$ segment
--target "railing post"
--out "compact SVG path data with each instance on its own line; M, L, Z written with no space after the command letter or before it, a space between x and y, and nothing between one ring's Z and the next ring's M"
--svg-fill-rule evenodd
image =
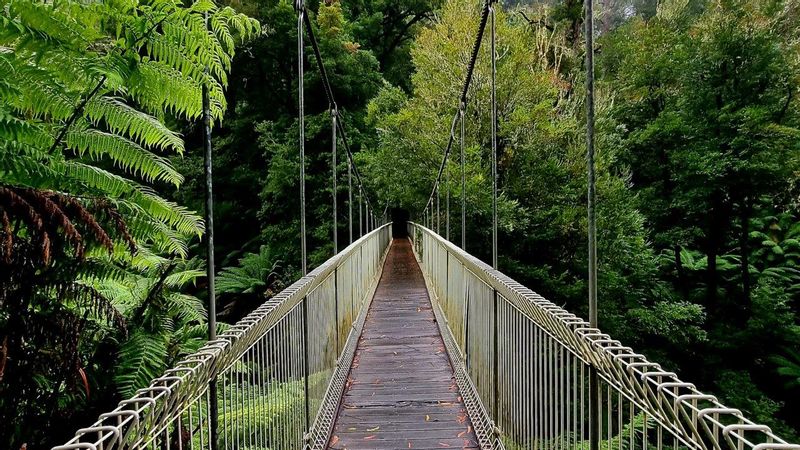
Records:
M349 225L348 229L349 233L349 243L352 244L353 242L353 211L352 178L352 165L348 154L348 166L347 164L348 172L348 219Z
M445 160L445 177L446 191L445 226L445 232L446 240L450 241L450 183L448 158L449 153Z
M496 289L493 289L493 322L492 331L493 337L492 341L493 349L493 365L492 369L493 387L492 414L492 420L497 424L499 420L498 414L499 410L499 371L498 338L499 334L498 305L498 293Z
M462 292L465 298L465 312L464 316L465 326L464 349L465 355L465 368L467 369L467 373L469 374L470 364L470 353L469 340L470 336L469 331L470 317L469 313L470 309L470 298L467 292L466 269L464 265L459 262L461 266L462 278Z
M339 307L338 284L338 266L334 268L333 276L334 278L334 319L336 334L336 354L340 355L340 342L339 319ZM337 357L337 367L338 365L338 356Z
M440 191L439 186L437 181L436 190L436 234L440 234L441 217L440 202Z
M304 447L308 449L308 445L310 437L310 406L309 383L310 368L309 359L308 317L308 297L304 296L302 302L303 341L304 363L304 400L305 422Z

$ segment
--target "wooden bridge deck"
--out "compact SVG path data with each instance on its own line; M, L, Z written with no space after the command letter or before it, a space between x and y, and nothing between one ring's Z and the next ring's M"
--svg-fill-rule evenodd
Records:
M392 244L360 338L330 442L329 449L415 449L478 448L477 441L454 379L452 367L436 322L422 273L414 257L410 242L405 239L395 239Z

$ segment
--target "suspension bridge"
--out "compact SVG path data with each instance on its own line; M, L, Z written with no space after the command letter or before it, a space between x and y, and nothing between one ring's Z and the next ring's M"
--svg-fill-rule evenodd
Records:
M304 4L297 2L301 180L301 251L304 276L218 336L214 319L210 120L206 114L206 157L210 298L208 343L86 428L80 429L69 442L52 450L177 449L241 450L314 449L675 449L800 450L800 445L784 441L767 427L749 420L741 411L728 407L597 328L596 257L594 230L592 51L587 51L590 269L590 320L569 313L497 270L497 120L495 94L496 53L493 0L485 1L446 149L427 204L416 221L388 220L388 204L381 214L374 206L355 162ZM484 263L465 251L465 196L461 195L461 246L450 241L450 194L446 191L443 215L440 188L454 143L461 143L462 190L464 186L464 111L475 63L488 30L492 63L492 155L493 200L492 264ZM334 257L307 273L306 266L304 93L304 35L309 39L331 109L332 167L337 167L337 143L342 142L347 158L349 245L339 252L336 195L333 199ZM592 21L586 22L587 49L592 49ZM333 192L337 192L337 174L333 169ZM591 2L587 2L587 16L591 18ZM461 139L455 136L460 123Z

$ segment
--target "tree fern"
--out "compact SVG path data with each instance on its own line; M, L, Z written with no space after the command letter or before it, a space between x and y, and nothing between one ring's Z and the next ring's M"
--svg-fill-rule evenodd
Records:
M1 356L5 369L0 398L13 398L3 389L22 387L15 402L0 402L0 416L12 418L0 430L0 439L23 436L30 446L41 446L53 421L76 403L53 404L43 399L75 398L74 386L89 385L82 367L92 366L93 350L79 354L78 345L89 348L105 339L123 344L117 355L121 365L114 378L123 396L148 383L179 356L203 341L206 314L201 301L181 291L204 273L198 264L179 261L188 255L188 241L205 230L198 214L160 196L159 186L179 187L184 180L168 159L184 152L183 138L166 124L198 119L202 113L201 88L208 86L213 118L220 119L226 106L224 92L236 44L261 32L257 22L206 0L187 6L180 0L56 1L0 0L0 304L0 341L10 339L8 354ZM123 327L132 333L126 341Z
M126 136L148 148L162 148L169 149L178 153L184 153L184 144L179 135L166 127L163 123L151 116L142 114L134 108L125 103L123 99L109 96L95 99L88 103L86 109L87 117L95 127L104 123L112 133Z
M147 387L151 380L161 375L166 368L168 343L167 337L160 334L153 334L142 331L137 331L131 335L121 348L119 354L119 359L121 363L116 370L114 379L120 393L124 397L131 397L137 389Z
M74 193L81 196L113 198L131 204L119 210L148 219L134 219L142 227L148 226L151 242L175 242L175 233L187 236L200 234L203 229L197 216L165 200L139 183L166 182L178 187L184 180L164 156L185 151L180 136L166 127L162 118L165 112L179 118L197 119L202 111L201 88L208 85L213 116L220 119L225 107L224 89L237 38L248 38L260 32L258 23L227 8L219 8L209 1L198 2L187 8L178 0L103 3L70 1L53 3L7 0L0 15L4 30L0 34L0 44L13 51L0 53L0 98L4 107L0 114L0 148L3 152L0 183ZM112 163L113 172L93 165L94 161ZM36 159L31 149L42 151Z
M148 182L163 181L178 186L183 182L183 176L175 170L167 159L148 151L135 142L118 135L94 129L74 130L67 135L66 142L67 147L74 150L80 156L88 155L94 160L102 160L105 156L118 167L125 171L141 178Z
M238 266L224 268L218 276L216 281L217 293L244 294L253 294L266 295L268 289L278 280L281 263L273 258L267 246L262 246L258 254L249 253L239 260Z
M786 386L789 388L800 388L800 352L787 348L785 351L785 355L779 355L771 358L772 362L777 366L777 373L787 378Z

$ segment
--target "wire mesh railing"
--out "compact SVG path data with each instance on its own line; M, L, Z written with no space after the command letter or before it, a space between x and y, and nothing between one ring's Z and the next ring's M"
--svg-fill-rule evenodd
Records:
M723 406L714 396L702 393L692 384L686 382L595 328L589 327L588 322L555 305L457 247L428 228L411 222L409 232L426 277L458 383L482 446L515 449L709 449L800 450L800 445L788 443L777 436L766 426L749 421L740 411ZM593 370L599 378L599 395L589 395L589 380Z
M210 449L270 449L325 448L365 315L382 267L382 261L391 240L391 223L372 231L265 303L198 351L180 362L130 399L122 401L116 409L101 416L92 426L78 431L73 439L53 450L87 449L92 450L137 449L179 450ZM212 413L212 391L209 383L216 383L217 414Z

